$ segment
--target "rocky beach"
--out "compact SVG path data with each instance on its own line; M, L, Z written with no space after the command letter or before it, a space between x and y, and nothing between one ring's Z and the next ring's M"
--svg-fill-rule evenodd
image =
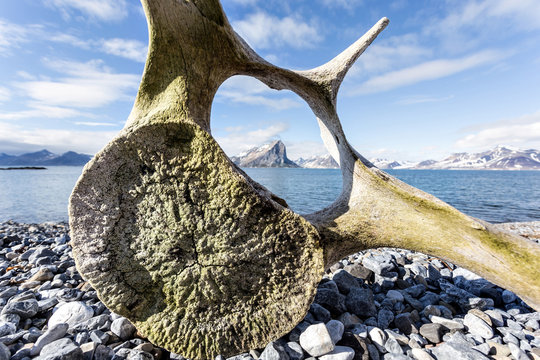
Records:
M426 359L448 360L469 359L540 359L540 314L529 307L512 292L498 287L470 272L445 261L416 252L397 249L381 248L351 255L331 267L319 285L315 300L304 320L288 334L266 346L228 359L232 360L251 359L281 360ZM9 221L0 224L0 360L23 360L37 358L41 360L106 360L111 359L148 360L185 359L180 355L171 353L150 343L123 317L110 312L98 298L96 292L79 274L72 259L68 225L63 223L25 224ZM501 224L504 228L539 242L540 222Z

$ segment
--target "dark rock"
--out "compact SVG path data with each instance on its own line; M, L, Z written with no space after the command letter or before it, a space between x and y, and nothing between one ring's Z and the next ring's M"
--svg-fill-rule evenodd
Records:
M325 323L331 320L331 316L330 311L327 310L327 309L320 305L316 303L312 303L309 310L313 315L316 320L321 321Z
M374 303L373 294L370 289L356 288L352 288L346 298L345 302L348 311L362 317L369 317L377 315L377 311L376 307Z
M40 356L36 359L43 360L82 360L83 353L80 347L75 344L72 340L66 338L62 338L44 346L40 353Z
M334 274L332 279L336 284L340 292L344 294L348 294L351 288L355 288L360 287L360 285L356 278L345 270L339 270Z
M396 316L395 315L394 321L394 325L402 332L407 335L411 334L412 331L413 333L413 327L414 327L413 323L411 319L410 313L403 313Z
M31 318L38 313L39 307L37 300L33 299L28 300L12 302L8 303L2 310L2 314L14 314L18 315L23 319Z
M340 340L337 345L350 347L355 351L355 355L353 360L369 360L369 355L367 345L367 340L357 335L350 332L345 332Z
M390 324L394 319L394 313L386 308L382 308L378 313L377 319L378 325L379 328L384 329L388 328Z
M314 302L326 308L333 314L337 315L342 313L346 311L345 302L345 296L339 293L336 286L336 289L324 288L320 288L318 289L315 297Z
M345 268L343 269L355 277L363 280L367 280L372 276L373 272L360 264L356 263L352 264L344 267Z

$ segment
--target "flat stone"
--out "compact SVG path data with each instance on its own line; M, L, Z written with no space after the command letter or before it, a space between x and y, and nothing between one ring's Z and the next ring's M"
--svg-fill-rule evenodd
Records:
M48 322L48 326L51 327L59 323L67 323L71 328L78 324L89 319L93 316L94 312L92 308L84 303L75 301L66 303L58 308L51 317Z
M387 334L388 338L393 338L401 345L407 345L409 341L409 338L405 335L398 333L389 329L385 329L384 332Z
M62 338L67 332L69 325L65 323L57 323L51 327L43 334L38 338L31 350L31 356L35 356L39 354L44 346L52 342Z
M277 342L270 342L265 348L259 358L261 360L289 360L290 358L287 352L286 351L284 346Z
M524 351L518 346L512 343L509 343L508 346L511 352L511 353L515 360L530 360L530 359Z
M14 314L19 315L23 319L30 318L36 315L39 309L38 301L34 299L28 299L28 300L12 302L8 303L2 310L2 314Z
M444 326L440 324L434 323L429 323L421 326L419 330L420 334L426 338L429 342L436 344L442 342L442 338L445 333L450 330Z
M386 298L389 299L394 302L403 302L404 300L404 298L400 291L394 290L389 290L386 294Z
M491 327L493 326L490 316L483 311L479 309L472 309L468 311L468 312L480 318L481 319Z
M342 336L344 332L344 324L337 320L330 320L326 325L328 331L334 345L341 340Z
M344 270L348 272L352 275L359 279L366 280L370 278L373 273L373 272L362 265L357 263L353 263L355 264L348 265L344 267Z
M82 360L83 353L80 347L75 344L72 340L66 338L62 338L46 345L41 349L40 356L36 359L41 360Z
M508 345L502 344L492 341L487 341L488 346L490 346L490 349L489 354L492 355L505 356L509 356L511 353L510 349Z
M83 353L83 360L92 360L97 344L93 342L90 342L80 345L80 347Z
M434 358L428 353L425 350L417 348L410 349L413 356L416 360L434 360Z
M371 256L363 257L362 265L373 272L378 275L384 275L387 273L392 271L395 267L395 265L391 263L391 259L387 258L381 258L383 257L376 258Z
M355 351L352 348L344 346L336 346L333 351L325 355L319 357L319 360L353 360L355 355Z
M464 324L468 329L470 333L480 336L485 339L489 339L493 337L494 333L492 327L490 326L483 320L477 316L471 313L467 313L464 318Z
M469 360L490 360L487 356L475 350L469 345L463 343L453 342L445 342L438 346L431 349L433 354L437 360L460 360L464 359Z
M320 323L309 326L305 331L301 333L299 340L301 347L310 355L316 357L326 354L332 351L335 347L331 337L325 324Z
M361 317L369 317L377 315L377 310L374 301L373 294L371 290L372 289L352 288L346 298L345 303L348 311L357 315Z
M440 324L451 330L463 330L464 326L462 322L456 320L448 319L441 317L433 315L429 317L432 322Z
M28 281L35 281L42 282L46 281L51 280L55 277L54 276L53 272L49 269L45 267L41 267L35 274L30 277Z
M10 322L1 322L0 325L0 337L7 336L5 335L10 335L15 333L17 329L17 326L14 324Z

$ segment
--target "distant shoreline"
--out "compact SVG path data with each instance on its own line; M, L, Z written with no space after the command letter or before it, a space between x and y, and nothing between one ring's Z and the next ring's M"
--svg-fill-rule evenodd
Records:
M47 168L45 167L30 166L27 166L23 167L12 167L0 168L0 170L47 170Z

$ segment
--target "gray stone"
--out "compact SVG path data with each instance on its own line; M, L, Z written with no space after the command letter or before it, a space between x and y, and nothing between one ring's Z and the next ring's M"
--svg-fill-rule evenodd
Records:
M366 280L370 278L373 273L373 272L360 264L356 263L353 264L344 266L344 270L346 271L357 278L364 280Z
M398 333L389 329L386 329L384 330L388 337L389 338L393 338L401 345L407 345L409 341L409 339L406 335Z
M97 330L102 330L109 329L111 324L110 323L110 316L106 314L102 314L91 318L74 326L73 328L78 331L82 331L84 330L88 331Z
M38 355L44 346L52 342L62 338L67 332L69 325L65 323L58 323L49 328L47 331L38 338L31 350L31 355L34 356Z
M404 300L404 298L400 291L394 290L389 290L386 295L386 298L389 299L394 302L403 302Z
M333 351L325 355L319 357L319 360L353 360L355 355L355 351L352 348L344 346L336 346Z
M380 329L376 327L371 327L373 328L368 328L369 330L369 336L372 341L377 347L381 352L385 351L384 345L386 341L387 337L386 333Z
M152 354L140 350L130 349L130 350L127 355L126 360L154 360L154 358ZM283 360L290 360L287 358L283 358Z
M89 319L93 316L94 312L92 308L84 303L75 301L66 303L61 306L56 310L51 317L48 322L48 326L51 327L57 324L62 323L67 323L71 328L78 324Z
M15 333L17 329L17 326L14 324L10 322L1 322L0 325L0 337L7 336L5 335L10 335Z
M437 344L441 342L444 334L450 330L444 326L440 324L434 323L429 323L421 326L419 330L420 334L432 343Z
M335 346L341 339L343 335L344 329L344 324L337 320L330 320L326 325L329 334Z
M390 272L396 267L392 262L391 264L391 259L387 258L380 257L380 256L376 258L371 256L363 257L362 265L373 272L378 275L386 275L386 273Z
M517 300L517 296L512 292L510 290L506 290L506 289L502 292L501 296L504 303L507 304L511 303Z
M361 320L354 314L348 313L350 312L346 312L342 314L338 317L338 321L342 322L345 327L346 328L350 328L357 324L361 323Z
M104 331L97 330L95 330L90 333L90 339L97 344L101 344L106 345L109 339L109 334L102 332Z
M485 339L489 339L493 337L494 333L492 327L490 326L483 320L477 316L471 313L467 313L464 318L464 324L468 329L470 333L480 336Z
M392 311L385 308L382 308L378 313L377 319L378 325L379 328L384 329L388 328L390 324L394 319L394 314Z
M11 356L11 355L10 351L8 347L2 343L0 343L0 360L9 360Z
M509 343L508 346L511 352L511 353L515 360L530 360L530 359L526 353L518 346L512 343Z
M120 339L125 340L129 339L133 334L136 330L136 329L127 318L122 317L113 321L111 325L111 330L113 334L117 335Z
M26 332L24 331L19 331L19 332L12 334L6 335L2 337L0 337L0 343L2 343L6 345L8 345L12 344L16 342L24 336Z
M390 353L397 354L403 354L403 350L400 345L396 339L392 337L388 337L384 345L386 350Z
M290 358L284 346L277 342L270 342L265 348L259 358L261 360L290 360Z
M480 352L473 349L470 345L462 343L454 342L446 342L434 348L433 347L431 351L437 360L489 360L489 358Z
M285 349L288 355L290 360L302 360L304 359L304 355L302 347L297 343L295 342L288 342L285 347Z
M333 275L332 279L336 284L340 292L344 294L348 294L351 288L361 287L360 285L355 277L346 271L344 270L339 270Z
M376 346L372 344L368 344L367 346L370 359L373 360L378 360L380 359L380 355L378 350Z
M326 354L332 351L335 347L334 343L333 343L327 328L325 324L320 323L309 326L299 337L301 347L310 355L316 357Z
M348 311L362 317L368 317L377 315L377 310L374 301L373 296L372 289L352 288L346 298L345 303Z
M321 321L326 323L327 322L331 320L331 313L327 309L320 305L316 303L312 303L310 306L310 312L312 313L316 320Z
M491 346L486 343L481 343L481 344L474 346L473 345L473 350L474 349L478 351L485 355L489 355L490 350Z
M33 299L28 299L28 300L12 302L8 303L2 310L2 314L14 314L19 315L23 319L30 318L36 315L39 309L37 300Z
M83 353L80 347L75 344L72 340L66 338L62 338L46 345L41 349L40 356L36 359L41 360L82 360Z

